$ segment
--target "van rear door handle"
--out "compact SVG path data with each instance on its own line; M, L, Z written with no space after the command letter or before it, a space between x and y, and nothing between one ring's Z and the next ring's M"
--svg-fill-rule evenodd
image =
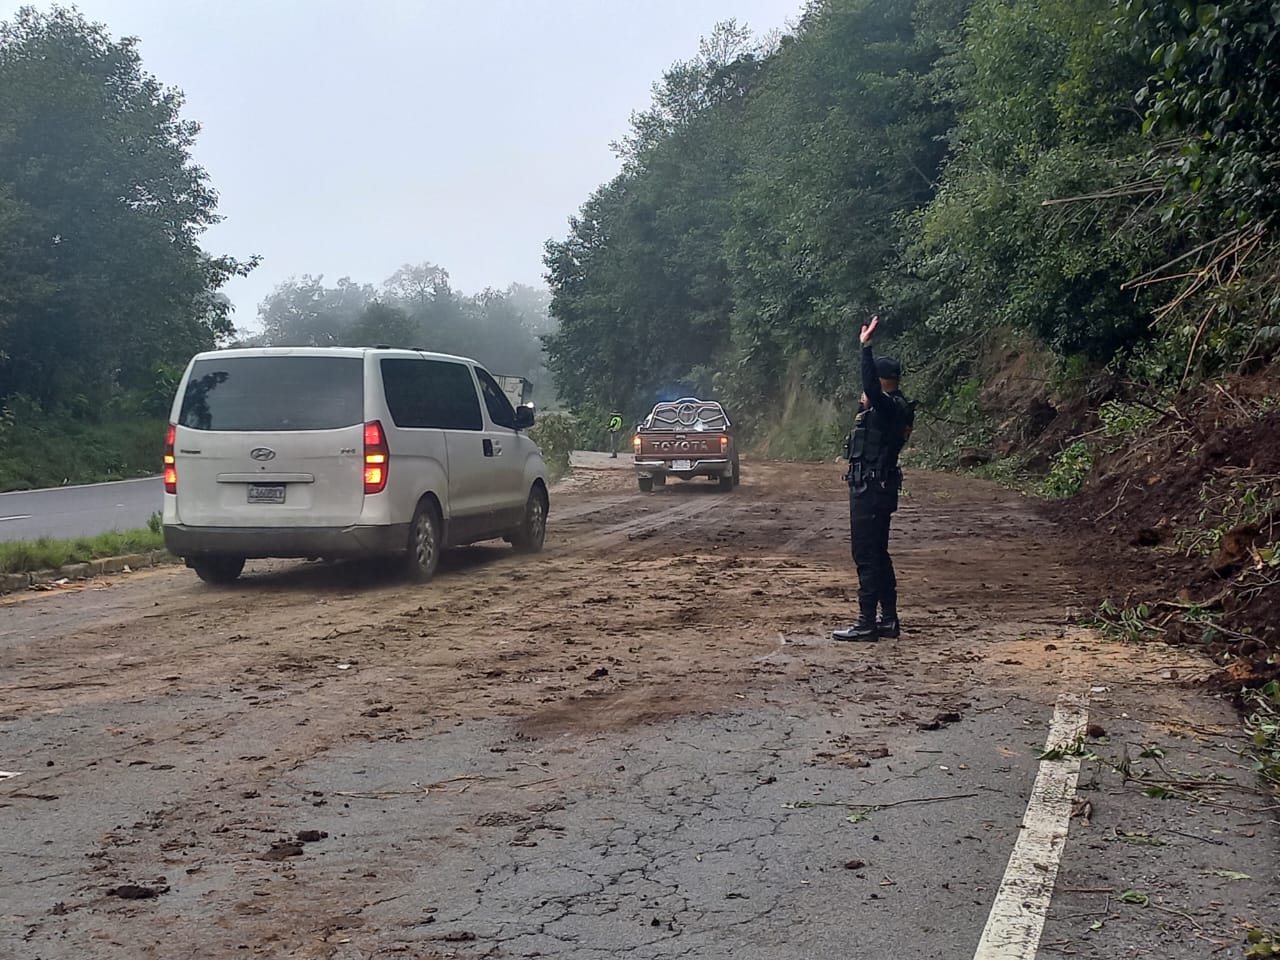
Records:
M489 457L494 457L494 448L492 439L485 438L483 441L483 446L484 456Z

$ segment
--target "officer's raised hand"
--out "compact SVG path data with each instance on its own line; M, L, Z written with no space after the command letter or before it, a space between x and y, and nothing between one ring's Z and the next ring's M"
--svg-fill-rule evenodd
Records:
M861 327L860 340L861 345L865 347L871 344L874 333L878 326L879 319L877 314L871 320L869 324L866 324Z

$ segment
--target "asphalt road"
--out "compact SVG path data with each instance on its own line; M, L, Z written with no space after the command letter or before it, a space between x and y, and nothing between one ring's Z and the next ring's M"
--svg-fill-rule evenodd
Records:
M161 477L153 477L127 481L0 494L0 541L34 540L43 537L66 539L95 535L116 530L144 528L149 517L161 508L163 492Z
M3 960L225 960L436 960L538 957L565 960L1139 960L1242 956L1247 927L1272 927L1280 910L1275 803L1241 757L1238 718L1195 685L1213 666L1193 650L1109 642L1065 621L1078 581L1059 555L1061 534L1015 495L969 478L911 472L894 548L910 628L899 641L839 645L829 635L853 607L845 489L832 465L754 464L732 494L697 482L639 494L626 471L580 470L554 489L546 552L526 558L497 543L448 552L432 584L404 584L376 565L252 562L238 584L213 589L176 566L0 598L0 951Z

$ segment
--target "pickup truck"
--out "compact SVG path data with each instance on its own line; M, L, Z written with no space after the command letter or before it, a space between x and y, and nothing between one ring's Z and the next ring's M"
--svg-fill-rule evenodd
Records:
M718 402L688 397L674 401L658 403L638 427L632 440L639 490L648 493L656 485L663 486L669 476L684 480L703 477L717 480L722 491L731 491L740 481L739 453L729 417Z

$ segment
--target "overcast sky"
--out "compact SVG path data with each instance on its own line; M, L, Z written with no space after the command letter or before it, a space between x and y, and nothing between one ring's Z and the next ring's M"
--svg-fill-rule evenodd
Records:
M787 26L804 7L800 0L109 0L80 0L77 7L117 35L138 35L145 69L187 94L186 116L204 125L195 153L221 197L219 209L225 220L206 234L206 249L238 256L262 254L264 263L249 277L227 285L239 327L256 325L256 306L276 284L292 275L323 273L329 283L344 275L378 284L403 263L430 260L449 270L456 287L468 293L513 282L541 283L543 242L566 232L566 219L619 165L608 145L626 132L629 113L648 106L651 85L673 61L695 55L699 38L721 20L734 17L758 33ZM7 19L22 3L0 0L0 18Z

